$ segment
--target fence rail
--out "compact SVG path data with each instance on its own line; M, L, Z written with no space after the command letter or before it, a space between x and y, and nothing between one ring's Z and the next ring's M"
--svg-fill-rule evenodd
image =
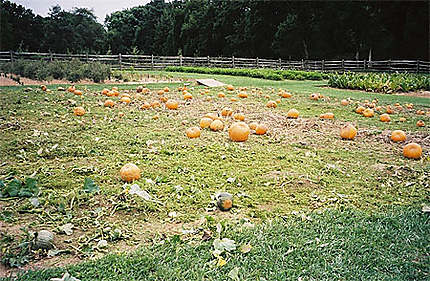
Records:
M96 61L111 65L112 69L124 69L132 67L136 69L162 69L168 66L199 66L229 68L261 68L301 70L305 71L340 72L350 71L359 72L395 72L430 73L430 62L418 60L382 60L378 61L356 60L303 60L297 61L278 59L248 58L224 57L196 57L174 56L136 55L125 54L111 55L79 54L67 54L45 53L6 51L8 52L0 52L0 63L5 62L13 62L17 60L44 61L67 61L75 59L86 62Z

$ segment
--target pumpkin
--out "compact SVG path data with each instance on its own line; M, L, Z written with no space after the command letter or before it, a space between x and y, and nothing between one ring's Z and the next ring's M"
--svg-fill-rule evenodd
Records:
M203 117L211 118L209 119L215 120L219 118L217 114L215 113L208 113Z
M83 116L86 112L84 108L82 107L78 107L74 108L74 115L77 116Z
M104 88L101 92L102 95L108 95L109 91L107 88Z
M418 120L420 121L417 121L416 125L419 127L424 127L425 125L424 121L422 120Z
M76 90L75 89L74 94L77 95L81 96L82 95L82 91L78 90Z
M380 115L380 121L385 122L390 122L391 120L390 116L389 115L385 113L385 114Z
M225 96L226 95L222 92L219 92L218 95L219 98L224 98Z
M248 98L248 94L245 92L239 92L238 97L241 98Z
M113 101L109 99L104 102L104 107L113 107L115 105L114 101Z
M233 97L230 99L230 101L235 102L237 101L237 98Z
M395 142L401 142L406 141L407 137L404 131L400 130L396 130L391 133L391 140Z
M268 129L266 125L262 124L258 124L255 130L255 133L258 135L264 135L267 131Z
M281 97L284 98L291 98L292 96L290 93L286 92L282 92Z
M168 100L169 99L165 96L161 96L160 99L160 100L162 103L166 103Z
M255 130L257 128L258 124L255 122L253 122L249 124L249 128L252 130Z
M375 107L375 111L381 112L380 111L382 110L382 106L377 106Z
M122 180L126 182L132 182L132 181L140 179L141 175L141 171L135 164L131 163L126 163L120 170L120 175Z
M212 121L210 125L210 129L214 131L219 131L224 129L224 125L222 121L220 120L216 120Z
M200 121L200 126L202 129L207 128L209 128L211 123L213 122L213 119L207 117L203 117Z
M156 108L161 106L160 102L156 101L154 101L151 103L151 107L154 108Z
M138 93L142 93L143 91L143 87L142 86L138 86L136 89L137 94Z
M361 106L360 106L356 108L355 112L359 114L361 114L365 111L365 107Z
M406 118L402 117L400 117L399 120L399 122L405 122L406 120Z
M345 106L349 105L349 101L345 99L344 99L342 100L341 101L341 105Z
M169 87L165 87L163 90L165 93L166 91L166 93L170 91Z
M225 108L221 111L221 115L225 117L233 115L232 114L232 109L230 108Z
M178 103L176 100L168 100L166 103L166 107L171 110L175 110L178 109L179 104Z
M158 120L159 118L159 116L157 115L155 115L151 118L154 120Z
M244 122L235 122L237 123L233 123L228 130L230 139L236 142L242 142L247 140L250 133L250 129L248 125Z
M276 103L279 104L281 103L281 100L280 99L276 99Z
M110 91L112 92L112 96L119 96L119 91L115 90Z
M128 93L124 93L120 95L120 98L125 97L127 97L131 99L131 97Z
M163 95L164 94L164 90L162 89L161 89L157 91L158 96L159 95Z
M415 114L420 115L425 115L425 111L421 110L419 110L415 112L417 113Z
M233 115L233 118L236 120L243 121L245 120L245 116L241 113L237 113Z
M131 100L129 97L125 96L126 97L121 97L120 102L122 102L128 104L132 101Z
M113 88L112 86L112 91L119 91L119 88L115 86Z
M348 124L348 125L342 128L340 132L340 135L342 139L344 139L353 140L355 137L357 133L357 129L353 126L350 124Z
M196 138L200 137L201 132L200 129L201 128L195 127L191 127L186 130L186 134L188 138Z
M122 118L123 117L126 115L122 112L119 112L118 115L118 117Z
M271 100L267 102L266 107L271 108L276 108L277 107L277 103L274 101Z
M69 86L67 90L68 92L73 93L75 90L75 86L71 85L73 86Z
M319 98L319 94L314 93L310 95L310 99L313 100L318 100Z
M411 103L407 104L406 103L406 107L409 109L412 109L413 108L413 104Z
M234 87L231 85L227 85L226 88L228 91L234 91Z
M142 106L139 108L144 109L148 109L152 106L147 102L144 102Z
M270 99L270 95L266 95L264 96L266 99Z
M403 155L407 158L413 159L417 159L421 158L422 154L422 149L420 145L416 143L410 143L403 147Z
M299 115L299 111L293 108L294 109L290 109L287 113L287 118L297 119Z
M186 92L183 96L184 100L191 100L193 97L191 94L187 92L187 94Z
M366 117L373 117L374 115L374 111L372 109L368 108L363 111L363 116Z
M34 250L40 250L38 249L45 250L49 250L53 248L54 248L53 242L54 238L54 234L51 232L47 230L41 230L37 232L36 231L34 240L31 244L31 248Z
M394 114L394 111L390 105L387 105L386 109L386 113L389 114Z
M331 112L326 112L328 113L324 113L320 115L320 119L334 119L334 114Z
M233 200L232 195L226 192L223 192L216 196L217 204L218 208L222 211L227 211L231 209L233 205Z

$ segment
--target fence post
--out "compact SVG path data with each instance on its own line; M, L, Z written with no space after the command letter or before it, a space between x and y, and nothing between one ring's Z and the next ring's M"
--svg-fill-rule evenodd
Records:
M155 68L154 67L154 57L152 53L151 55L151 69Z
M86 62L90 61L89 60L89 56L87 51L86 56Z
M232 56L232 68L235 68L235 58L236 57Z
M118 58L120 69L121 71L122 69L122 57L121 53L119 53Z
M417 60L416 65L416 73L419 73L419 60Z
M207 56L207 65L209 68L210 64L210 58L211 57Z
M257 56L256 61L256 68L259 68L259 60Z
M343 72L345 72L344 63L344 59L342 59L341 66Z
M13 51L10 51L10 59L12 63L14 60L13 55Z
M281 69L282 67L282 61L280 57L279 60L279 67L277 68Z
M50 53L50 60L52 63L53 59L53 55L51 51Z
M322 60L321 69L322 67L322 72L326 71L325 70L325 60Z
M391 67L392 69L391 62L391 58L388 63L390 64L388 64L389 68L389 72L391 72Z
M366 61L364 58L363 63L363 72L365 72L366 66Z
M302 61L302 70L305 70L305 66L303 58Z
M183 63L183 59L182 55L179 56L180 61L180 65L182 68Z

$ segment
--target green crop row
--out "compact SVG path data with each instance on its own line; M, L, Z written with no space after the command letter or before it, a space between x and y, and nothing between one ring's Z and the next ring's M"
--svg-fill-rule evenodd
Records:
M328 82L330 87L333 87L347 89L354 89L372 92L392 93L395 92L405 92L421 90L430 90L430 76L421 74L397 73L389 74L391 73L354 73L348 72L346 73L330 75Z
M73 82L77 82L83 79L89 79L95 82L101 82L111 77L111 71L109 66L98 62L93 62L85 63L77 60L67 61L54 61L50 62L42 61L31 61L17 60L17 61L5 63L0 66L0 70L5 73L15 74L15 75L41 81L49 81L55 79L64 79Z
M250 69L228 68L220 68L198 67L167 67L165 71L194 73L213 74L227 75L238 76L243 76L255 78L259 78L271 80L281 80L285 79L292 80L322 80L328 78L328 74L317 72L311 72L288 70L259 69Z

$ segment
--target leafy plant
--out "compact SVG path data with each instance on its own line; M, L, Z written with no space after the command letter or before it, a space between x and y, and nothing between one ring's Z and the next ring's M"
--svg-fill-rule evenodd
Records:
M0 197L30 197L37 196L39 192L36 179L32 178L26 178L25 182L19 181L21 180L15 179L11 180L6 186L3 181L0 181Z

